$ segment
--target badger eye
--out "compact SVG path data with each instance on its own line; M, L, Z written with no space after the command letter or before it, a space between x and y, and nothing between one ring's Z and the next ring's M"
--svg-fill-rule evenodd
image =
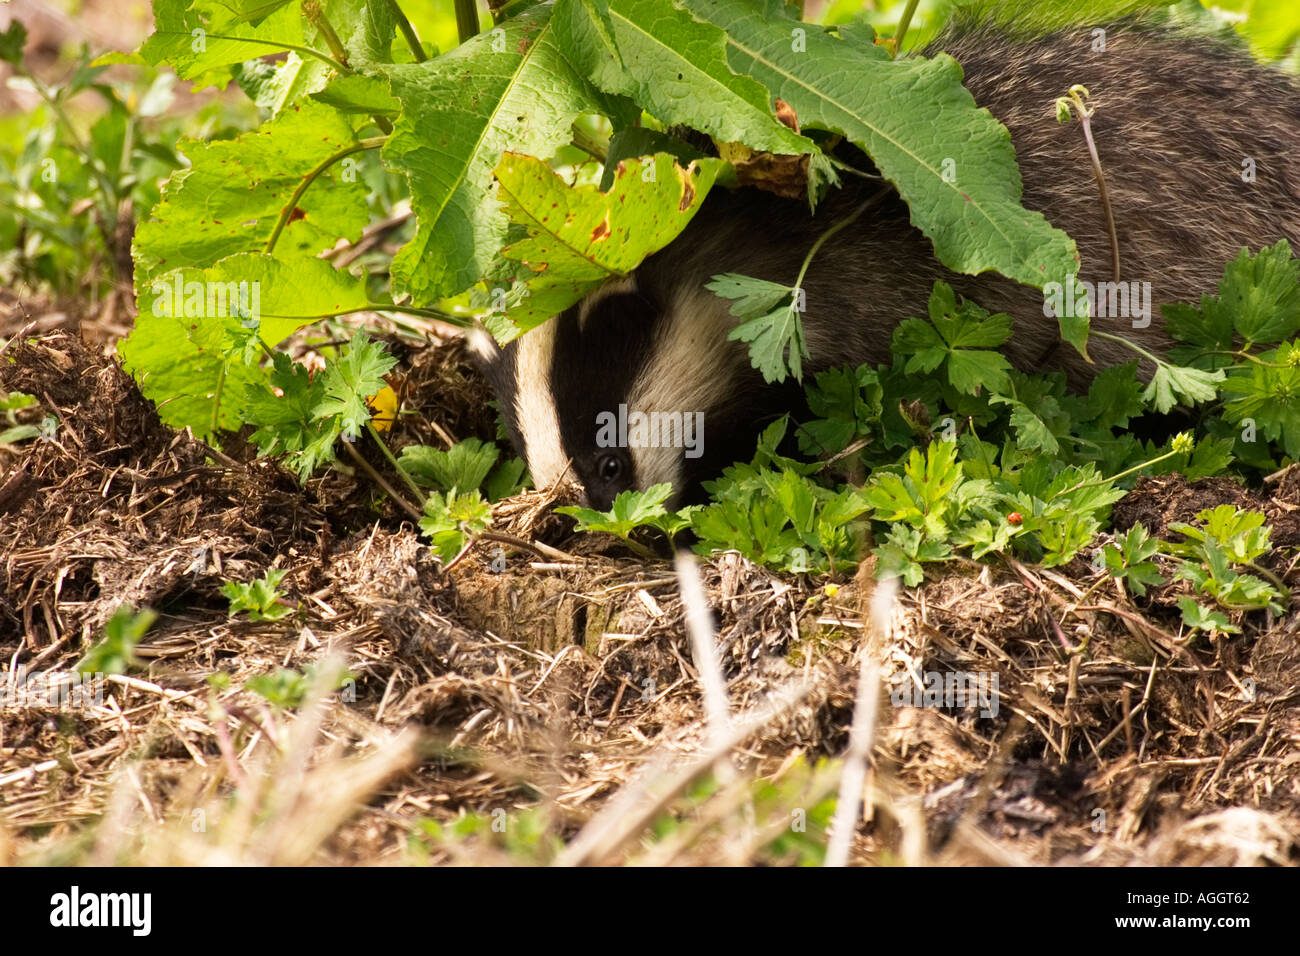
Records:
M606 454L597 461L597 474L602 481L613 482L621 476L623 471L623 464L618 456L611 454Z

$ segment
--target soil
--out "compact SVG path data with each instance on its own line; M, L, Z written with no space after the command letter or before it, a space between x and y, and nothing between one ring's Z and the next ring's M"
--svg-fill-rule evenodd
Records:
M1174 581L1135 599L1083 557L1060 569L957 561L892 598L872 582L868 560L855 578L834 582L772 573L730 553L698 562L715 629L729 724L710 714L672 560L636 558L616 538L575 534L542 493L528 493L497 505L493 533L444 570L403 513L362 472L335 468L303 484L235 439L220 449L166 427L115 358L100 318L0 302L0 332L11 336L0 354L0 389L38 397L21 420L58 419L53 435L0 450L0 862L188 863L579 862L791 863L804 859L788 837L791 808L808 809L809 831L824 843L824 807L838 786L865 657L881 677L864 810L850 846L853 862L1044 864L1296 864L1300 847L1300 615L1238 614L1241 633L1215 640L1183 632L1175 600L1189 585ZM1276 548L1262 563L1294 588L1300 533L1300 469L1254 489L1225 479L1145 478L1113 511L1117 530L1141 521L1154 535L1224 501L1266 513ZM408 411L390 434L394 444L494 437L488 394L451 339L420 347L393 340L401 362L391 379ZM123 603L159 613L137 648L138 665L106 679L101 700L75 708L16 694L20 670L42 680L71 671ZM222 584L259 577L275 567L293 614L275 622L230 615ZM996 678L997 706L934 706L912 690L932 672ZM245 684L283 669L319 677L300 706L275 704ZM387 469L376 447L357 444L375 470Z

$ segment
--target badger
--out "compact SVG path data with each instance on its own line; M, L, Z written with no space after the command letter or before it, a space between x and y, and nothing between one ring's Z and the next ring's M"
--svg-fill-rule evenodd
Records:
M1108 28L1103 50L1090 26L1025 39L991 26L957 26L933 44L958 60L973 98L1008 128L1022 174L1023 203L1077 240L1083 282L1111 281L1112 241L1078 124L1056 122L1054 101L1075 83L1088 87L1095 110L1090 123L1111 199L1124 277L1150 289L1148 320L1093 317L1092 328L1114 332L1159 355L1169 344L1158 307L1214 292L1225 265L1245 247L1252 251L1283 238L1300 242L1300 83L1220 40L1178 29L1128 21ZM756 436L767 423L800 406L802 389L793 381L769 386L751 366L746 345L727 338L739 320L705 285L714 274L734 272L792 285L807 251L819 235L881 186L856 178L809 213L807 204L750 188L714 190L683 234L636 269L500 349L481 331L470 344L498 396L507 428L539 488L554 488L558 497L606 510L620 491L671 483L674 505L699 498L699 482L752 455ZM956 275L941 266L896 193L891 193L816 254L801 286L807 299L802 316L809 354L804 375L836 367L888 362L892 327L923 309L935 280L944 279L960 295L1013 319L1013 335L1002 350L1023 371L1060 370L1078 390L1101 368L1137 357L1122 344L1094 338L1088 347L1093 364L1060 339L1057 320L1045 316L1043 292L994 274ZM631 429L659 429L658 441L630 440ZM703 426L690 449L682 446L698 422ZM609 442L612 421L622 441Z

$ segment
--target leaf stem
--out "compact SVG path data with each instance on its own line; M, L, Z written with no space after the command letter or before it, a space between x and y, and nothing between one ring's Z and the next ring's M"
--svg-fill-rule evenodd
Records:
M479 30L479 21L476 0L454 0L454 6L460 43L464 43L478 34Z
M1246 351L1212 350L1207 350L1200 353L1200 356L1229 356L1259 365L1266 368L1281 369L1290 367L1283 363L1272 363L1264 361L1257 356Z
M372 137L357 142L326 158L306 175L299 184L282 210L271 235L264 246L264 251L267 255L272 252L300 199L310 185L332 165L340 160L357 152L380 147L387 141L387 137Z
M1088 95L1087 89L1077 84L1070 88L1067 98L1074 105L1084 136L1101 201L1105 220L1111 244L1113 282L1120 282L1120 257L1117 230L1109 193L1097 148L1091 131L1090 118L1094 111L1086 102L1084 97Z
M397 505L417 522L423 517L422 511L416 508L396 491L370 463L349 443L345 442L344 445L352 458L390 497Z
M1089 335L1123 344L1142 356L1157 364L1157 366L1169 364L1164 360L1128 339L1122 336L1090 329Z
M391 304L369 302L355 309L345 309L334 312L309 315L297 315L263 312L262 316L268 318L299 320L308 323L324 319L339 317L365 311L384 312L393 312L438 320L462 328L469 328L473 323L467 318L438 310Z
M576 147L602 163L608 162L608 145L601 143L592 137L575 122L571 125L572 137L571 142Z
M397 0L389 0L389 5L397 22L398 28L417 62L423 62L427 61L427 56L412 25L401 8Z
M317 59L331 66L343 74L350 75L354 72L345 63L341 63L329 55L310 47L278 41L271 41L258 38L208 33L207 39L219 39L272 47L278 50L286 50L294 52L300 55ZM183 34L188 37L188 33Z
M793 287L796 294L801 287L804 278L813 258L825 242L858 219L865 212L880 201L890 191L887 186L879 190L845 217L830 226L814 243L805 257Z
M214 394L214 401L211 419L211 432L215 435L219 426L219 413L228 366L223 362L218 373L218 378Z
M409 474L402 468L397 459L392 453L387 444L374 426L372 421L366 421L366 427L371 437L380 448L394 470L404 481L410 490L414 493L422 508L426 499L424 492Z
M896 57L901 51L902 44L910 25L911 20L919 3L919 0L908 0L907 4L900 18L899 24L893 38L894 42L894 53Z
M318 0L305 0L301 8L304 16L320 33L334 57L346 70L348 61L347 52L341 40L328 19Z

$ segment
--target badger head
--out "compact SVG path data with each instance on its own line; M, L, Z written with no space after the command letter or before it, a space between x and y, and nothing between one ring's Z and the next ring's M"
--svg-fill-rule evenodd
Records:
M744 346L726 339L736 320L727 313L728 303L699 287L658 288L635 275L607 284L576 305L501 348L480 328L469 335L470 349L494 387L512 440L528 465L536 488L555 490L561 498L606 511L619 492L667 482L675 489L669 504L672 508L701 498L700 481L716 475L729 463L751 457L757 434L781 408L751 368Z

